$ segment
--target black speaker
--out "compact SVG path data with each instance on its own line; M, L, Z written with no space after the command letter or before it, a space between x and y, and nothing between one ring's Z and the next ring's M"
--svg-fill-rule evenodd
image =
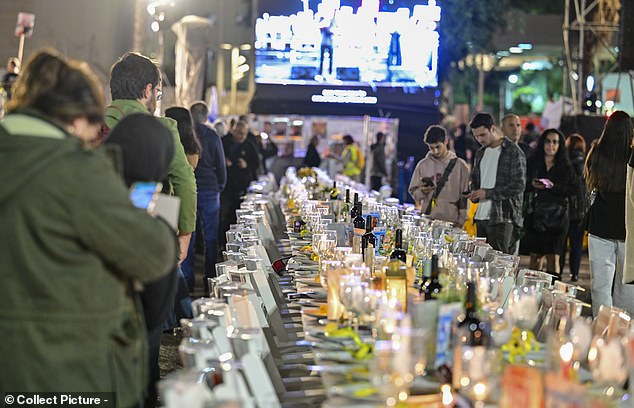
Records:
M339 67L336 70L336 74L338 80L344 81L354 81L358 82L360 79L360 72L358 67Z
M628 1L621 1L620 30L620 49L619 60L621 71L629 71L634 70L634 1Z
M291 78L289 79L296 80L313 80L317 74L317 68L312 66L292 66L291 71Z

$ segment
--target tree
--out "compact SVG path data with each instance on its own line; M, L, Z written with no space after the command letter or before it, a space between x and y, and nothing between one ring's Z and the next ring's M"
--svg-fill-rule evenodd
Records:
M493 34L499 29L505 25L504 13L508 0L490 0L486 1L460 0L443 0L442 16L439 28L441 38L439 52L439 81L448 79L452 64L462 60L471 53L487 52L491 50Z

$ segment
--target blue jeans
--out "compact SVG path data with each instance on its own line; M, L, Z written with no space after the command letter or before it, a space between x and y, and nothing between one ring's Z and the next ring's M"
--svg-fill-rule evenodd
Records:
M199 227L198 232L202 233L202 239L204 240L205 254L204 270L205 276L204 287L206 287L207 278L216 277L215 266L217 258L218 230L219 226L220 192L204 190L199 190L197 194L197 217L199 221ZM194 232L191 239L188 254L181 266L190 290L194 288L195 281L193 268L196 236L196 232Z
M627 285L622 283L625 251L625 242L616 240L605 239L594 235L589 235L589 256L591 276L591 289L593 317L597 317L600 305L615 306L623 309L631 315L634 313L634 285Z

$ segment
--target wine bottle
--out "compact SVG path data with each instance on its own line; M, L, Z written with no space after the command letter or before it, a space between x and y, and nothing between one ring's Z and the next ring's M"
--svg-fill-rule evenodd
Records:
M350 221L353 222L357 215L357 206L359 202L358 193L355 193L354 195L354 199L352 207L350 213Z
M362 206L361 202L357 202L355 206L356 210L355 212L356 216L353 220L354 235L353 240L353 253L361 253L361 249L362 237L365 232L365 220L362 215Z
M375 251L376 245L376 237L373 233L373 218L371 215L367 215L365 221L365 233L362 237L362 252L365 260L365 253L367 249L371 251Z
M402 231L401 229L397 229L395 235L395 247L393 251L390 256L390 259L396 259L400 260L405 263L407 260L406 253L403 249L402 238Z
M421 291L424 296L424 300L435 300L442 290L442 286L439 281L439 275L438 256L434 254L431 261L431 271L430 276L427 280L424 285L421 285Z
M401 311L406 313L407 303L407 281L408 283L407 274L407 267L403 261L392 258L384 268L384 277L385 293L388 299L398 302Z
M472 347L477 346L488 346L489 340L489 334L485 323L481 322L477 315L477 290L474 282L468 282L466 295L464 303L465 314L463 319L458 323L458 329L459 339L462 344Z
M351 207L350 198L350 190L347 188L346 190L345 199L344 203L343 203L341 215L343 219L342 221L345 222L349 222L348 218L350 214Z
M490 335L490 329L487 323L483 322L478 318L477 311L477 291L475 282L468 282L466 295L464 303L465 314L458 320L453 357L453 385L456 389L460 389L464 384L463 378L472 378L476 377L482 373L482 368L486 363L487 350L489 345ZM467 352L469 357L467 362Z
M333 186L330 192L330 199L333 200L337 200L339 197L339 192L336 186L336 181L333 181Z

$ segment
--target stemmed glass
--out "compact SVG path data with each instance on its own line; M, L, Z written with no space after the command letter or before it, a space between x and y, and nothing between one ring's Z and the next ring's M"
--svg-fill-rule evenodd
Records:
M347 311L350 324L356 332L358 331L359 325L359 316L364 310L366 293L369 289L369 284L362 280L361 276L353 274L342 276L339 283L339 295L342 303Z

